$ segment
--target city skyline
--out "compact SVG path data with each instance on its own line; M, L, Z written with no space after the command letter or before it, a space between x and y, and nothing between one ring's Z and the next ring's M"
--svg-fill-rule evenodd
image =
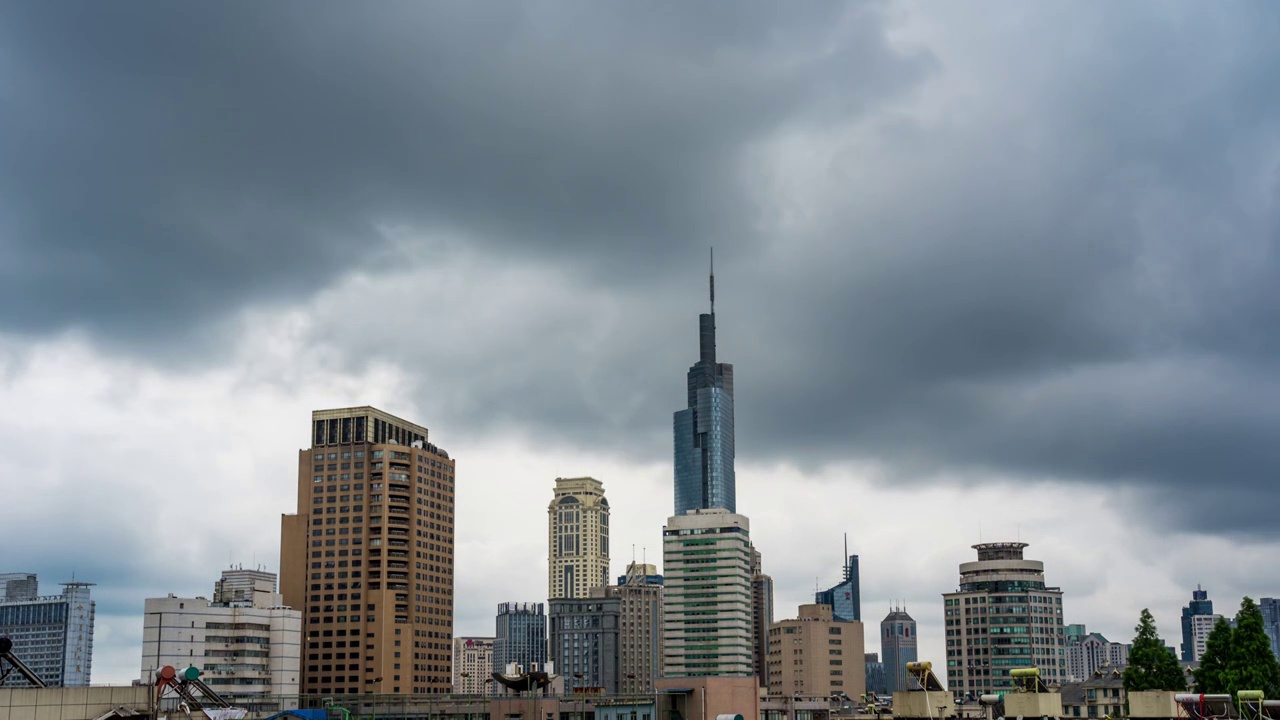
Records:
M455 635L490 636L497 602L545 600L546 490L553 477L593 476L610 488L613 577L630 557L660 564L662 524L672 511L672 413L689 405L681 374L695 358L692 316L706 309L706 248L717 250L717 357L734 360L734 505L748 516L783 618L835 581L833 551L845 530L858 554L863 613L873 620L900 597L918 622L921 658L944 663L941 599L978 541L1029 541L1065 594L1066 620L1127 642L1141 607L1152 607L1166 644L1178 646L1180 609L1199 583L1229 616L1241 595L1275 596L1279 580L1256 576L1280 548L1267 508L1277 505L1275 301L1274 103L1267 68L1275 69L1274 7L1008 5L995 25L955 6L814 4L801 9L744 4L729 22L706 6L668 15L636 7L535 6L513 17L490 6L334 6L320 18L279 6L216 4L121 14L98 4L18 3L1 24L7 106L0 182L0 484L9 513L0 531L9 571L96 583L93 682L129 682L137 674L144 598L208 594L208 579L233 562L279 570L279 515L296 510L297 449L311 446L306 418L313 409L370 405L422 424L458 460Z

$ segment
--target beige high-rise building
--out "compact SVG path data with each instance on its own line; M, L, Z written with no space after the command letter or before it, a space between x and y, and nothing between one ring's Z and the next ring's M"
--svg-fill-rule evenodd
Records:
M553 599L588 598L590 589L609 585L609 505L601 482L589 477L556 479L553 498L548 507L548 598Z
M955 694L988 694L1013 688L1009 670L1037 666L1045 683L1062 683L1068 680L1061 588L1045 586L1044 562L1024 559L1025 542L997 542L974 545L978 560L961 563L958 591L944 594L948 689Z
M361 693L449 693L452 683L454 524L454 462L444 450L428 442L428 429L367 406L312 412L312 448L299 452L297 513L282 516L281 561L281 591L287 604L303 611L305 639L302 693L328 696Z
M748 518L719 508L693 510L670 518L663 532L664 581L665 589L664 610L663 677L725 676L754 678L752 612L751 549Z
M651 694L654 690L654 681L661 676L662 665L663 609L664 590L655 565L632 562L628 565L626 575L620 579L621 584L596 590L606 597L620 598L619 669L619 691L623 694Z
M773 696L825 698L844 695L857 700L865 691L864 629L860 621L834 621L831 606L820 604L800 605L798 618L773 623L768 632L769 694Z
M482 695L497 694L492 676L494 637L460 637L453 640L453 694Z

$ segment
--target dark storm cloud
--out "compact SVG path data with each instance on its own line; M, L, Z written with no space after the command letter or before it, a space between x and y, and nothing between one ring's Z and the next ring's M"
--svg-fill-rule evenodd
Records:
M1280 394L1276 384L1277 241L1280 237L1279 11L1272 6L1005 4L990 19L939 6L901 10L942 15L919 54L887 48L879 6L625 5L349 5L253 5L28 6L0 24L0 261L0 327L29 334L82 325L107 338L151 339L237 309L333 287L340 276L402 252L378 227L463 238L477 256L555 270L585 298L614 297L615 325L600 330L597 307L539 317L540 288L518 288L522 313L474 314L472 301L430 306L458 323L447 344L378 325L372 306L315 332L316 341L361 348L352 357L398 361L422 376L424 421L472 436L515 428L539 439L633 453L648 460L669 455L669 415L682 397L683 369L693 358L704 246L722 246L722 358L737 364L739 458L814 464L870 458L896 477L1009 475L1216 492L1196 511L1212 528L1263 529L1263 508L1275 505ZM420 248L396 267L448 264ZM383 297L384 307L415 307L413 298Z
M608 263L641 275L686 243L746 234L744 203L730 173L740 146L799 111L845 113L919 75L922 65L885 51L877 11L833 4L786 8L757 3L725 5L525 4L517 6L434 3L308 3L175 5L160 2L39 4L11 7L0 24L0 91L5 110L1 123L0 328L39 334L79 325L108 338L151 339L251 303L306 295L383 255L385 224L455 232L496 244L509 253Z

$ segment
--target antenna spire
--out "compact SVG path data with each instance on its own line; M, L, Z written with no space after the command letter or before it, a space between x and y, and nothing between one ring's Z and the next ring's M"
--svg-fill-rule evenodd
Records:
M709 278L710 296L710 309L712 314L714 315L715 290L714 279L714 248L710 247L710 274Z

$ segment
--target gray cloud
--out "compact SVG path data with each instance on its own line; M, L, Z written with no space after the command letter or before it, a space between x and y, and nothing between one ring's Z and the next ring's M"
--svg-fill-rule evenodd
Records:
M544 4L512 9L445 4L384 3L377 13L342 3L287 3L268 8L213 6L180 9L151 2L128 7L32 6L10 14L3 28L7 119L0 186L7 200L1 325L29 333L82 325L106 338L155 339L250 303L305 295L380 256L386 241L378 227L401 224L458 231L518 255L634 269L663 262L684 244L748 233L741 188L728 181L739 147L799 112L849 113L921 75L922 64L885 50L878 11L830 5L784 10L763 3L699 8Z
M659 7L394 5L373 13L338 4L173 8L157 4L137 9L32 5L5 21L0 66L8 107L0 184L8 210L1 232L0 326L31 335L80 326L114 348L183 349L241 309L293 302L318 320L306 337L356 364L387 361L415 368L433 424L467 433L516 432L547 442L614 449L646 460L668 454L668 415L680 401L681 369L691 361L704 246L721 246L722 353L739 366L739 449L744 460L782 459L813 467L854 457L884 464L891 476L1012 475L1187 489L1220 479L1222 503L1207 510L1215 522L1256 529L1266 518L1233 509L1244 497L1276 498L1276 334L1267 329L1277 298L1277 96L1269 91L1278 14L1265 4L1212 13L1188 4L1164 9L1007 6L1002 23L978 23L945 9L824 6ZM447 338L405 336L402 317L425 313Z

